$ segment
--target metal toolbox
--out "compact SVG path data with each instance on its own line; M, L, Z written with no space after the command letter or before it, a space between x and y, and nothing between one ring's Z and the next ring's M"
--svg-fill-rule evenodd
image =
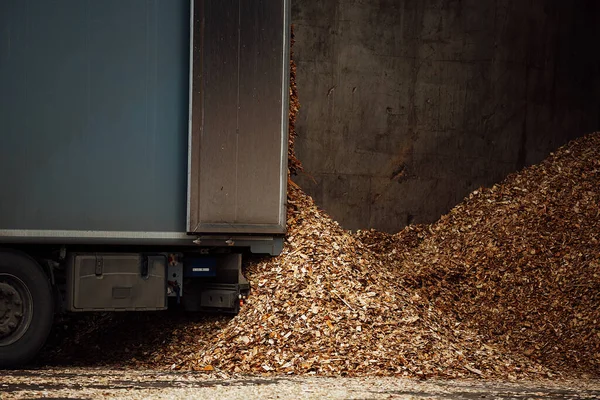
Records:
M120 311L163 310L167 308L167 257L160 254L121 254L99 253L73 253L69 255L67 285L69 286L67 302L67 310L72 311Z

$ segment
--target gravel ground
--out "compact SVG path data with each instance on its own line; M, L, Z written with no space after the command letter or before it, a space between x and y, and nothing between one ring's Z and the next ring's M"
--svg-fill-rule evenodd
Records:
M423 399L600 399L600 380L548 382L498 382L465 380L441 381L423 381L389 378L336 378L277 376L273 377L255 376L232 376L216 371L205 373L121 370L92 368L77 369L64 368L11 371L3 371L0 377L0 399L36 399L40 398L69 399L94 399L98 398L125 399L187 399L191 398L216 399Z

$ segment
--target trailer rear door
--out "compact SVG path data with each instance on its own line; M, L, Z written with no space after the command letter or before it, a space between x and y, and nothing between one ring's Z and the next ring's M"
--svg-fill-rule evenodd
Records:
M193 0L190 126L190 160L188 178L188 233L250 233L275 234L285 232L285 207L287 176L287 152L289 85L289 0Z

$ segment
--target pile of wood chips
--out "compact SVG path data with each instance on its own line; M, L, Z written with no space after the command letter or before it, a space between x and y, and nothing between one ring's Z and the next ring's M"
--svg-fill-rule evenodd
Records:
M220 328L208 330L210 336L192 334L203 329L202 323L175 330L166 345L149 353L142 365L197 370L217 368L229 372L280 374L371 375L398 375L420 377L455 377L472 376L512 378L586 374L597 377L600 367L600 134L591 134L560 149L545 161L513 175L492 188L474 191L466 200L432 226L411 226L394 236L371 231L354 234L343 229L315 205L311 198L294 185L289 189L288 234L282 255L249 265L246 274L252 284L252 294L238 316L229 321L211 321Z
M217 368L228 372L249 373L290 374L315 373L329 375L395 375L425 377L457 377L469 375L502 376L546 373L545 369L531 362L525 357L505 353L503 348L485 342L482 336L462 324L452 315L431 306L428 300L415 291L402 287L396 264L390 264L349 232L340 228L338 224L317 208L311 198L292 185L289 196L288 221L289 232L283 252L279 257L267 259L249 266L246 274L252 284L252 294L241 312L212 337L190 335L198 326L177 330L167 344L148 356L144 366L199 370Z
M521 355L553 371L565 373L600 375L600 134L594 133L568 144L541 163L510 176L503 182L488 189L477 190L447 215L431 226L412 227L396 235L384 235L366 232L361 235L372 251L380 254L389 265L397 265L401 275L399 284L428 300L432 307L455 318L463 326L477 332L486 343L503 348L503 353Z
M236 317L203 317L192 322L188 317L141 313L109 319L94 324L82 323L76 334L60 335L63 345L44 359L77 364L81 360L138 367L260 374L394 375L427 378L481 377L486 378L534 378L600 376L600 134L594 133L569 143L543 162L512 175L495 187L477 190L435 224L411 226L395 235L372 231L347 232L315 205L312 199L293 183L289 187L287 224L288 233L282 255L250 262L244 271L252 286L249 298Z

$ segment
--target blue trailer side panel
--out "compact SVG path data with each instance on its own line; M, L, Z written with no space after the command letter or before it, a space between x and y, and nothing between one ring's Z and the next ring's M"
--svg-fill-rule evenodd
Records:
M1 0L0 5L0 229L160 232L186 232L189 36L189 0L57 0L53 1Z

